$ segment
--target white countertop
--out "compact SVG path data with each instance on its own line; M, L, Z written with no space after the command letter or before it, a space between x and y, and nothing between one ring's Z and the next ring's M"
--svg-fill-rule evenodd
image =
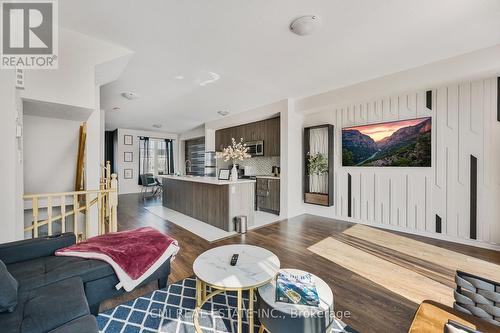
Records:
M239 179L239 180L235 182L223 180L219 180L217 177L195 176L191 176L187 175L187 176L164 175L159 175L158 178L162 178L178 180L194 182L204 183L216 185L232 185L246 183L255 183L256 181L255 180L247 179Z
M257 246L236 244L217 247L209 250L197 257L193 264L193 270L196 276L203 281L213 286L220 288L247 288L255 286L259 286L273 280L280 268L280 262L277 256L268 250ZM238 260L235 266L230 266L230 261L233 254L239 254Z
M259 175L254 177L257 177L255 178L268 179L278 179L279 181L280 177L279 176L267 175Z

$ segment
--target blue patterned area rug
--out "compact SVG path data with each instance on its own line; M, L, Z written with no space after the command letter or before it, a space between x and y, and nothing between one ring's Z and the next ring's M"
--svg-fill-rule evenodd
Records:
M188 278L170 285L166 289L158 290L118 306L100 314L97 319L101 333L195 333L192 315L195 307L195 278ZM204 333L236 333L237 318L236 313L237 300L235 292L225 292L217 295L205 303L199 321ZM353 329L336 319L332 333L356 333ZM247 319L243 316L243 331L248 332ZM248 297L244 297L244 307L248 307ZM257 325L254 332L258 332Z

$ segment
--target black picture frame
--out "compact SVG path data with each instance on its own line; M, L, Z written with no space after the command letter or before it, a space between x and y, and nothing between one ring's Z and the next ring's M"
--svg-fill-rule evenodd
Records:
M133 162L133 152L124 152L124 162Z
M124 179L133 179L133 169L124 169Z
M218 179L221 180L229 180L230 178L230 169L221 169L223 168L219 169Z
M304 128L303 149L304 154L303 159L303 199L305 203L310 204L329 207L334 205L334 163L334 126L330 124L321 124L323 125L312 126ZM308 158L307 154L310 150L310 130L319 128L326 128L328 131L328 194L321 194L317 195L314 193L309 192L310 185L308 173Z
M133 145L133 136L131 135L124 135L124 145Z
M428 115L414 118L390 120L358 125L350 125L341 128L341 166L347 168L432 168L433 142L432 136L433 126L432 116ZM425 157L419 157L417 161L410 164L399 164L391 161L389 164L373 165L364 163L380 152L384 155L383 151L390 152L387 156L391 157L395 155L402 155L405 153L400 153L403 147L399 147L397 150L384 148L379 147L377 152L371 157L362 157L361 160L352 160L353 149L358 148L354 145L345 144L351 140L344 138L344 133L350 131L355 130L361 136L365 135L362 130L368 128L376 126L381 127L391 125L400 126L397 128L410 127L415 128L425 123L426 130L422 132L422 127L418 132L418 137L412 140L415 145L421 136L428 136L428 141L422 144L422 151L428 151ZM417 124L409 125L408 121L419 121ZM406 151L416 153L415 148L411 148ZM352 157L346 162L348 156L350 151ZM412 142L408 141L405 145L407 146ZM406 140L396 139L398 141L404 141ZM392 135L387 138L391 139Z

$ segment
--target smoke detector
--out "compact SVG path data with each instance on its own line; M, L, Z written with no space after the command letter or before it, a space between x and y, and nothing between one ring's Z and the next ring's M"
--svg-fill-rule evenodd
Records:
M223 110L219 111L217 113L222 116L227 116L229 113L229 111Z
M112 108L112 111L119 111L122 109L120 107L116 106Z
M300 36L304 36L312 34L316 29L320 22L319 17L315 15L307 15L298 18L292 21L290 25L290 30L294 33Z
M153 128L157 128L158 129L162 127L162 125L160 124L153 124L152 126Z
M129 100L134 100L139 98L139 95L133 92L123 92L121 95L125 98Z

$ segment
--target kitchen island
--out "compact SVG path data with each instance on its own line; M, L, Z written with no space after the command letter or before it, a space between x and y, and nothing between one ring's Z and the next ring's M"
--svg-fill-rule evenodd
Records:
M215 177L185 176L164 175L158 177L162 180L163 192L163 206L209 224L229 232L234 231L234 217L241 215L247 216L248 227L253 226L254 222L255 180L239 180L235 182L220 180Z

